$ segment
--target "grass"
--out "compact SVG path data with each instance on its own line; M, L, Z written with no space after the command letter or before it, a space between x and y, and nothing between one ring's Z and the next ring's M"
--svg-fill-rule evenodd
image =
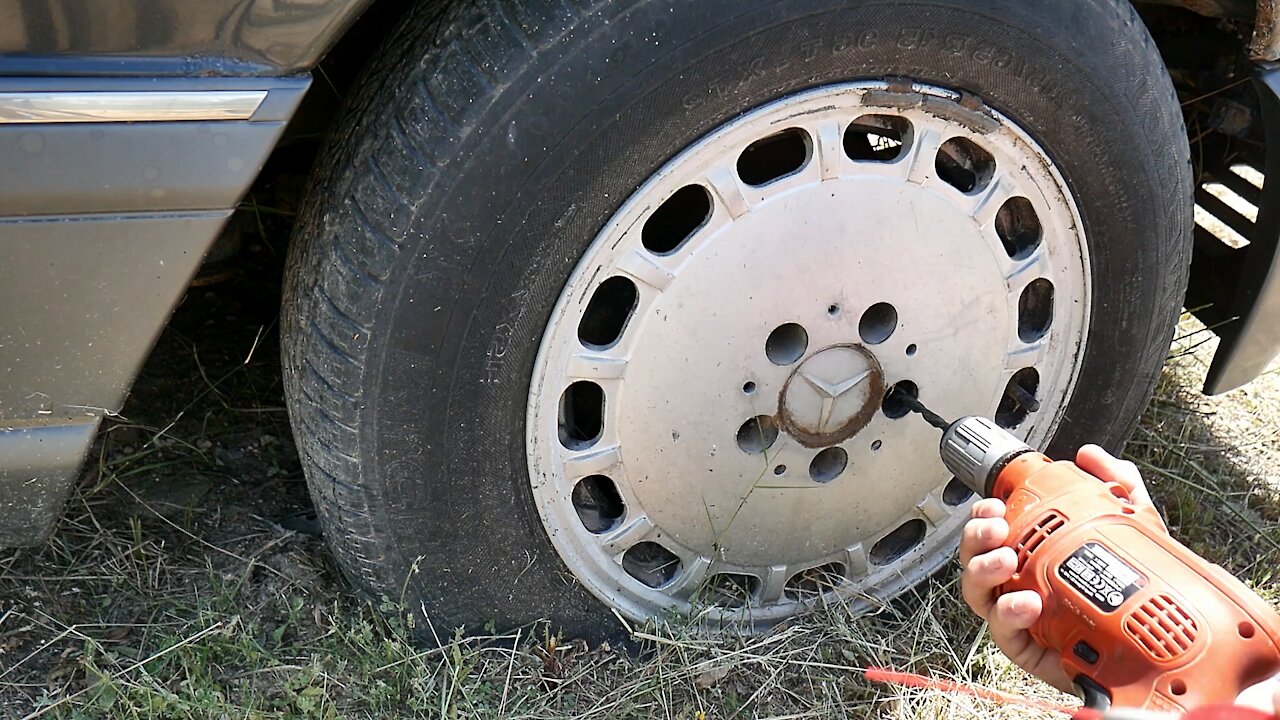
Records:
M995 650L960 601L954 564L870 617L854 618L841 607L830 607L761 636L708 638L675 621L630 628L632 648L593 646L551 635L544 624L462 638L441 627L412 628L402 607L361 602L350 595L316 533L282 405L274 327L273 247L250 245L248 265L237 281L194 291L161 341L122 416L105 427L54 538L37 548L0 551L0 716L90 718L444 717L597 718L904 718L1027 717L1027 711L965 696L869 684L859 672L869 665L911 670L1056 702L1065 698L1013 667ZM1280 372L1218 399L1197 393L1214 341L1188 320L1127 455L1142 467L1175 535L1280 601L1280 497ZM410 641L415 629L440 640L427 647Z

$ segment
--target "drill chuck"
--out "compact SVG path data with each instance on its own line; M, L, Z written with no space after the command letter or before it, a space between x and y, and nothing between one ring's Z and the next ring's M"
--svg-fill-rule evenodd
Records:
M945 465L954 476L971 489L985 497L990 496L994 481L1004 467L1017 456L1033 449L985 417L969 416L955 421L945 430L940 445L940 454Z

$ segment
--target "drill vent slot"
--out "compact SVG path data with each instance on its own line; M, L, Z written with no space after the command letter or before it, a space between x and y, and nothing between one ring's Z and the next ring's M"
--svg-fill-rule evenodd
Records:
M1153 597L1134 610L1125 618L1124 627L1127 634L1148 652L1150 656L1159 661L1169 661L1188 651L1194 643L1197 636L1197 626L1193 618L1170 597L1162 594Z
M1017 571L1021 572L1027 560L1043 542L1046 538L1065 524L1065 519L1059 514L1054 511L1041 518L1032 528L1026 532L1015 548L1017 555Z

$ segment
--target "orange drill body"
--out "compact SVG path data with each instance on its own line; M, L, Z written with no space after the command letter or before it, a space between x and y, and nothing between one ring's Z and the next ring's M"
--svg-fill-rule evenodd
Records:
M1172 538L1154 507L1132 504L1124 487L1103 482L1068 462L1054 462L1038 452L1025 452L1006 462L990 486L990 494L1005 501L1010 532L1008 544L1018 553L1018 571L1001 591L1032 589L1044 598L1043 614L1029 632L1040 645L1059 650L1068 677L1087 679L1108 693L1114 705L1180 712L1210 703L1231 703L1242 690L1280 672L1280 618L1268 603L1217 565L1211 564Z

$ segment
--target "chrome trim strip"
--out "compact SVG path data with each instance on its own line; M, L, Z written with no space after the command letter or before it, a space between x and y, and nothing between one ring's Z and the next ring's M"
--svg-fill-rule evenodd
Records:
M57 123L77 123L246 120L252 116L267 95L266 90L191 91L190 92L122 91L17 92L0 94L0 124Z

